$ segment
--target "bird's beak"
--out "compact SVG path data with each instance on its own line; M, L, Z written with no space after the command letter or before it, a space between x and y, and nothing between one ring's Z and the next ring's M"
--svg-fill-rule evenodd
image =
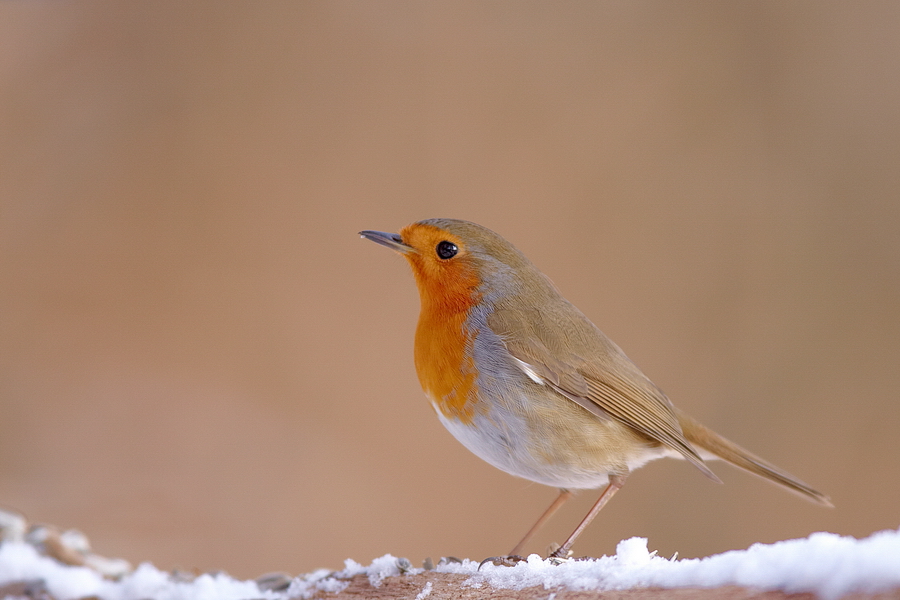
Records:
M414 247L405 244L399 234L376 231L368 230L358 232L361 237L372 241L389 248L402 254L408 254L415 251Z

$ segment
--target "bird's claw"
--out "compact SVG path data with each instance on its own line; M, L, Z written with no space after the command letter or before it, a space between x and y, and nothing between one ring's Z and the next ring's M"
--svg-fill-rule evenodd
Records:
M518 555L508 555L504 556L489 557L480 562L478 568L479 571L485 564L489 562L495 566L501 566L512 567L519 563L527 560L526 558Z
M554 564L560 564L571 559L572 554L571 550L563 551L562 547L555 543L553 543L548 550L547 560L552 562Z

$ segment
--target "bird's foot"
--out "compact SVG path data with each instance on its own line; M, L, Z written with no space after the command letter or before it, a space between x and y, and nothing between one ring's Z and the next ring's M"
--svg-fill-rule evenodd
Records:
M479 563L478 570L480 570L486 563L490 563L496 566L501 566L512 567L519 563L527 560L526 558L518 555L508 555L504 556L488 557Z
M571 550L564 550L558 543L554 543L548 548L549 552L546 559L554 564L560 564L570 560L572 554Z

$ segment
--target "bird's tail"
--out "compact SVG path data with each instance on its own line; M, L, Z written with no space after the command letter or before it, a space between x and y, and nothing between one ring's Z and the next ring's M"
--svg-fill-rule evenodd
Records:
M727 462L751 473L773 482L811 501L827 506L833 506L828 497L797 478L724 438L696 421L692 418L679 411L678 418L684 435L689 442L699 450L704 450Z

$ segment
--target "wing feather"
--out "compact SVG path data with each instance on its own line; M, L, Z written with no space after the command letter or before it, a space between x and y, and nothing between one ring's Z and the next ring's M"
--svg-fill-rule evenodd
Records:
M673 406L665 394L650 381L619 348L576 309L567 303L571 311L546 311L511 309L495 311L489 318L489 326L504 342L508 351L530 377L536 376L563 396L601 418L612 418L678 452L711 479L718 480L684 436ZM571 315L584 320L574 323L559 316Z

